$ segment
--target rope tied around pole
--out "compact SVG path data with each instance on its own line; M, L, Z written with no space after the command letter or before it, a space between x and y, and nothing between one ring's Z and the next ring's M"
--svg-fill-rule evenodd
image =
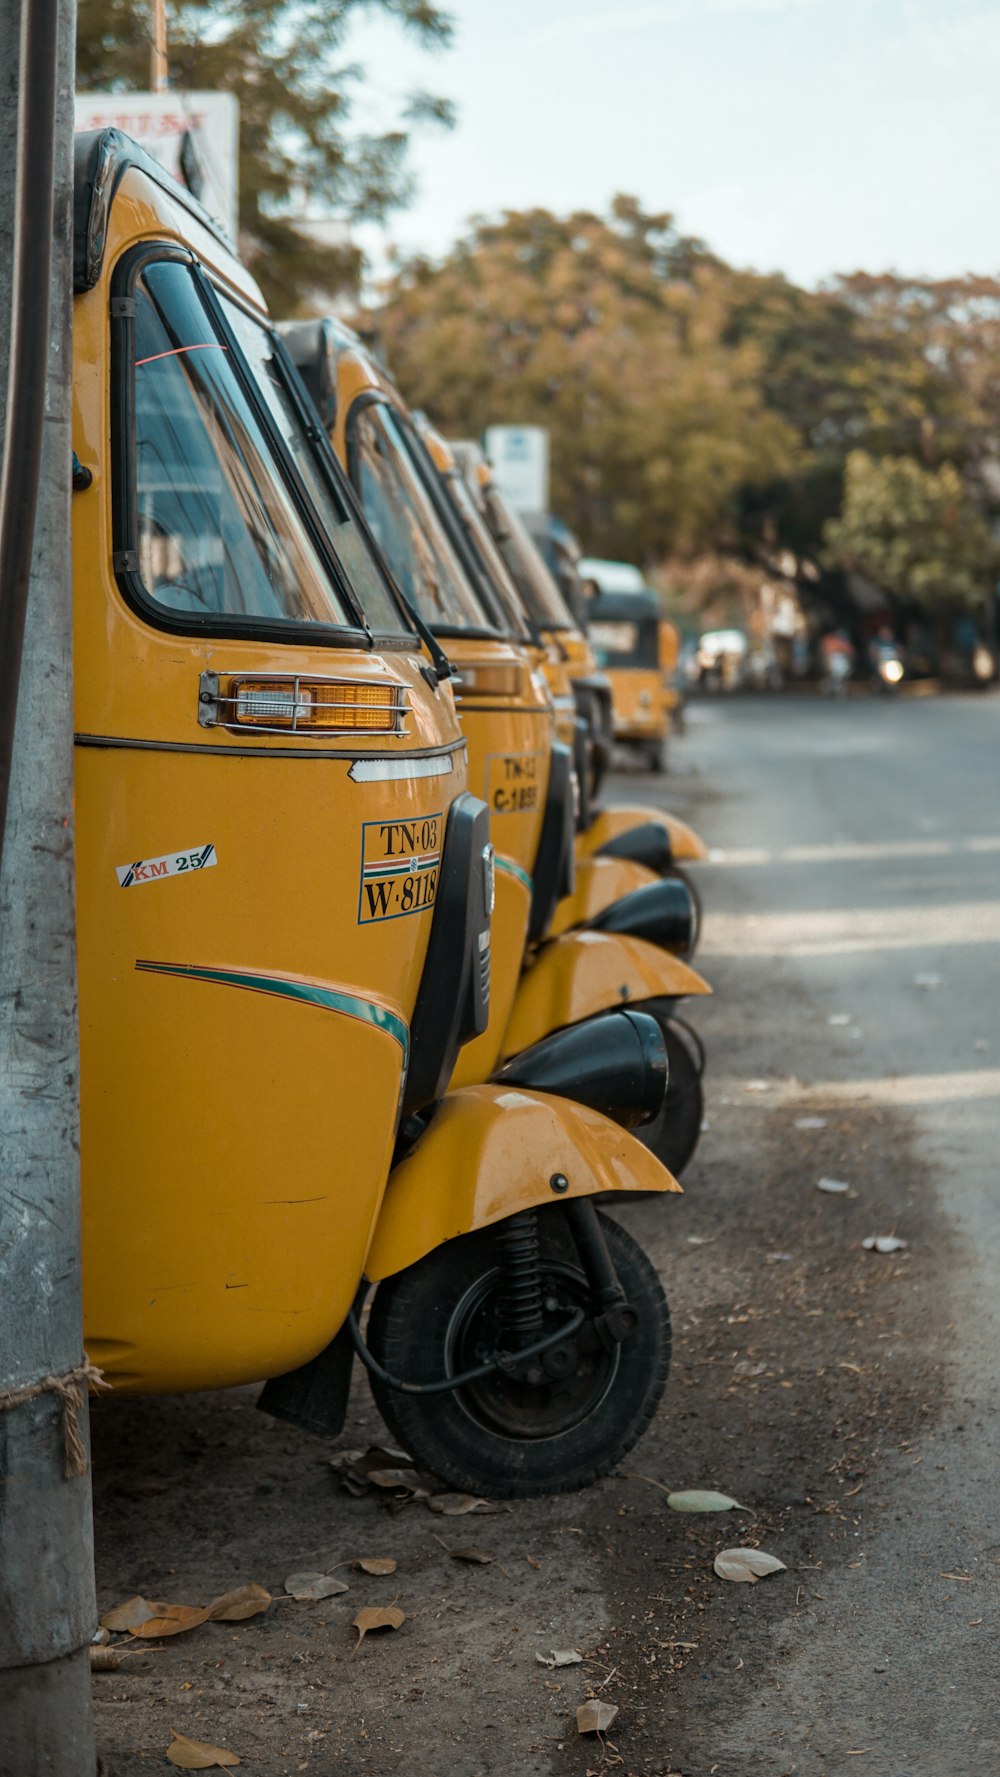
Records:
M82 1363L60 1375L48 1374L34 1383L9 1391L0 1391L0 1412L10 1411L46 1394L54 1395L61 1401L64 1449L64 1476L68 1479L87 1474L88 1460L79 1422L79 1414L83 1404L85 1390L111 1387L100 1370L85 1357Z

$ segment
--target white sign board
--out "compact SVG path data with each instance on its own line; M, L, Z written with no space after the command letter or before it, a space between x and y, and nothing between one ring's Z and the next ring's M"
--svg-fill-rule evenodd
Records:
M549 435L545 428L529 426L494 425L486 430L484 442L486 454L491 461L499 489L518 512L531 515L545 514L549 507Z
M189 187L205 208L236 241L238 226L238 101L229 93L188 91L159 93L84 93L75 98L75 128L78 133L113 126L134 139L179 183Z

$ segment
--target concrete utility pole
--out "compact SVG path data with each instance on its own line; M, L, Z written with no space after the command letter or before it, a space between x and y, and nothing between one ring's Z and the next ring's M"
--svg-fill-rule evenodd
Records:
M74 0L0 0L0 401L6 381L5 436L15 448L0 483L0 793L10 785L0 878L0 1777L95 1777L88 1649L96 1620L81 1321L72 778L70 491L72 439L70 425ZM25 565L20 543L33 540L19 687L9 668L17 660ZM44 274L50 195L54 195L51 275ZM13 347L15 359L32 367L27 381L6 380ZM35 481L31 442L41 432L40 481ZM44 388L44 425L32 408ZM3 719L16 694L16 727ZM24 277L25 249L35 269ZM47 164L54 138L54 173Z

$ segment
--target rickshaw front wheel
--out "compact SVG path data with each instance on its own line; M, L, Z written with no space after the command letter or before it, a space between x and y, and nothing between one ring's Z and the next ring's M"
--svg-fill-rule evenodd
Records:
M657 1017L667 1048L668 1084L663 1106L655 1118L634 1130L635 1137L653 1153L675 1177L679 1177L691 1159L698 1145L704 1113L704 1098L702 1080L704 1052L695 1032L682 1019Z
M414 1397L371 1377L374 1398L393 1437L413 1454L419 1466L442 1478L455 1490L496 1498L528 1497L577 1490L609 1472L632 1448L653 1417L667 1382L671 1343L669 1311L657 1272L643 1251L619 1225L602 1215L599 1220L621 1288L636 1317L634 1330L618 1344L596 1337L593 1324L598 1312L566 1216L554 1204L538 1212L542 1337L585 1311L584 1326L530 1365L503 1369L448 1393ZM499 1224L446 1243L377 1288L368 1328L368 1349L388 1373L408 1383L423 1384L473 1369L499 1351L516 1351L510 1336L510 1285Z

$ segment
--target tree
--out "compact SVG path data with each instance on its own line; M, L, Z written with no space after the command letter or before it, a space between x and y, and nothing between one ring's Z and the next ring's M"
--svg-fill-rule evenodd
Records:
M449 43L451 20L429 0L233 0L224 8L215 0L171 0L168 9L171 83L179 88L228 91L240 101L240 246L275 313L296 314L311 288L335 288L357 277L358 255L353 249L321 245L295 221L306 196L349 218L379 219L408 200L412 188L406 170L408 128L421 121L452 122L449 103L425 93L411 94L397 128L378 135L349 133L352 94L364 71L339 59L351 17L377 6L431 50ZM77 82L79 90L146 90L149 78L148 6L137 9L132 0L79 0Z
M898 599L912 601L930 616L944 616L951 610L979 608L995 580L1000 564L1000 549L982 515L971 500L958 470L951 463L932 470L907 457L888 457L876 462L867 452L855 451L847 459L842 512L824 528L829 562L860 573Z
M727 293L731 313L726 337L734 343L753 342L762 355L761 381L766 405L792 429L797 442L790 473L746 491L743 516L748 542L756 538L810 555L818 549L824 524L839 511L846 459L857 448L878 456L908 454L930 462L935 451L961 461L968 420L962 394L922 334L896 316L890 321L857 298L856 280L841 280L835 288L808 292L780 276L733 272Z
M728 343L725 287L719 264L700 242L678 234L670 214L645 214L634 198L618 196L606 218L585 210L561 217L543 209L507 213L497 222L478 220L440 265L419 259L403 265L386 290L384 304L368 319L408 400L423 408L452 436L477 435L490 423L536 423L548 427L552 445L553 507L583 536L590 549L642 561L676 551L690 553L732 535L742 487L788 470L791 434L780 418L766 411L759 383L761 354L753 342Z

